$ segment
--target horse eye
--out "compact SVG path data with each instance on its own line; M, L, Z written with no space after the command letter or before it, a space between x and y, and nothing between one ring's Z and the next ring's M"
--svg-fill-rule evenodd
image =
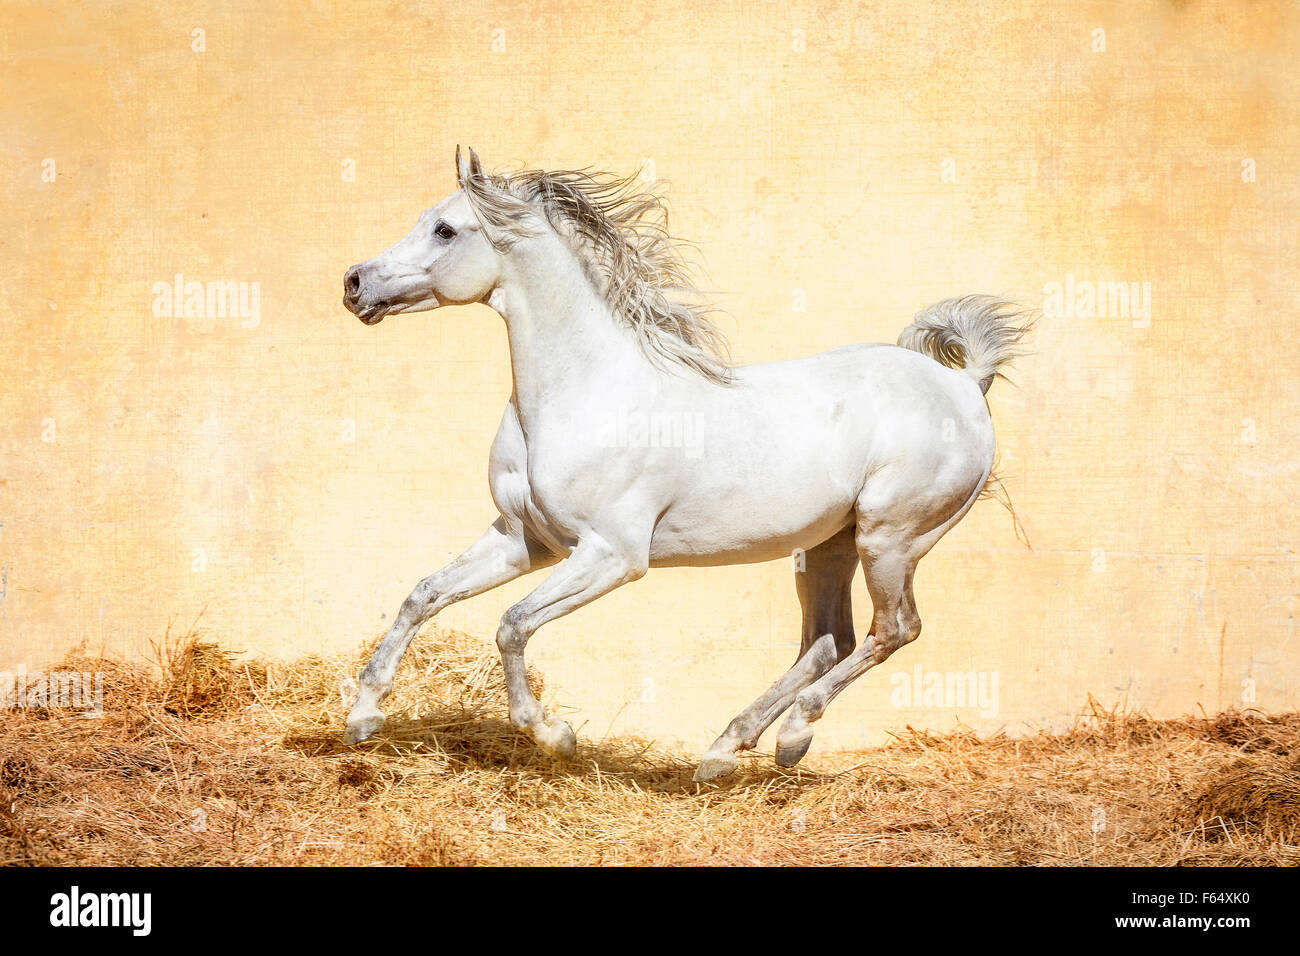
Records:
M456 236L456 230L444 221L439 221L434 228L434 233L436 237L445 241L452 239Z

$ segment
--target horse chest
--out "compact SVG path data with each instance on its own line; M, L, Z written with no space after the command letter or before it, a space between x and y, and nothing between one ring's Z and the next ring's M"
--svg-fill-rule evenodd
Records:
M582 484L584 475L591 476L562 444L527 440L515 417L508 411L493 446L489 482L494 500L502 513L521 522L531 535L558 553L568 553L584 529Z

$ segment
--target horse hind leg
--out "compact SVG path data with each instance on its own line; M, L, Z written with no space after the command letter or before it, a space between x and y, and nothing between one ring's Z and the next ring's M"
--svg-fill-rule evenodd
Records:
M738 766L738 752L754 748L763 732L791 703L800 690L820 677L851 653L856 645L851 612L851 584L858 562L853 525L807 552L803 569L796 571L796 588L803 612L802 640L799 655L794 665L761 696L733 720L702 758L694 779L704 781L729 774Z
M896 650L919 637L921 623L912 592L912 581L916 563L929 547L916 548L918 541L883 542L859 531L858 544L868 588L874 609L871 633L861 645L827 672L798 693L778 733L776 760L780 766L791 767L798 763L809 749L813 736L811 724L820 718L831 701L852 682L872 667L883 662Z
M986 467L958 508L937 524L918 532L916 516L934 512L943 502L933 501L930 508L918 508L916 497L898 497L887 482L883 487L889 497L872 496L870 485L858 499L855 542L874 609L871 633L862 645L798 693L777 735L777 764L793 767L808 751L814 734L810 725L821 717L831 701L861 674L887 659L897 649L917 639L922 628L913 593L913 577L917 563L967 513L976 500L990 473Z

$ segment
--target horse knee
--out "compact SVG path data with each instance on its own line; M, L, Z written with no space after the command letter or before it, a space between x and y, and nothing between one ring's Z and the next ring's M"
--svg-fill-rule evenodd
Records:
M639 555L625 561L625 567L619 578L619 586L637 581L648 573L649 566L648 555L643 556Z
M427 618L430 610L436 602L439 596L434 583L434 575L421 580L404 601L399 613L404 618L414 622L421 622Z
M524 614L517 609L512 609L503 614L496 637L496 643L501 653L505 655L521 652L527 642L529 635L524 624Z

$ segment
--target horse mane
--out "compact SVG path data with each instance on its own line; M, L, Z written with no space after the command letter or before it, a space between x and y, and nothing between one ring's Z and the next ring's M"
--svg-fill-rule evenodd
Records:
M647 358L660 367L676 365L690 370L720 385L732 383L725 338L708 317L711 309L703 303L682 243L669 234L667 207L660 195L637 179L585 170L526 170L503 174L474 173L460 182L491 243L502 252L528 232L527 213L540 210L550 225L570 244L588 276L612 310L635 334Z

